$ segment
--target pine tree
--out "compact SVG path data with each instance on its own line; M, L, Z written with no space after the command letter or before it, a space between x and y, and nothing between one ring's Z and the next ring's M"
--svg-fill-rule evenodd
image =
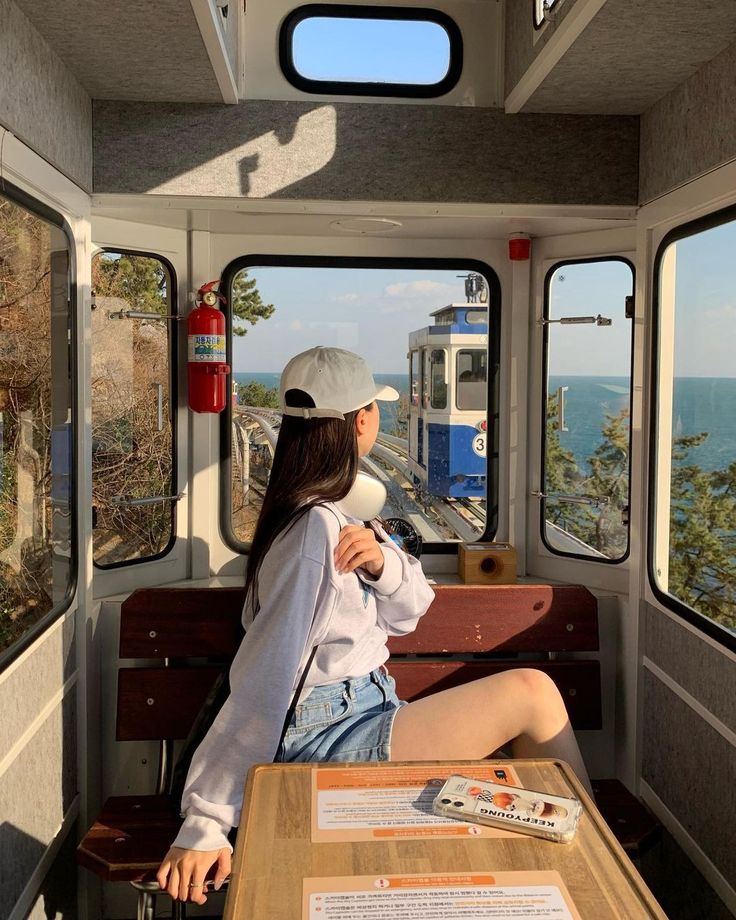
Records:
M701 445L708 436L707 432L692 436L674 438L671 486L671 515L670 519L668 592L692 608L731 629L736 629L736 461L724 470L704 471L700 466L686 462L690 450Z
M92 286L96 295L123 298L127 303L126 309L138 312L152 312L164 315L168 312L167 293L168 276L162 263L157 259L134 255L115 255L104 253L93 261L93 281Z
M275 408L279 408L279 398L277 388L268 388L262 383L255 381L251 381L244 385L242 384L238 386L238 404L242 406Z
M238 325L236 321L253 325L261 319L269 319L275 311L275 307L270 304L263 304L256 280L249 277L247 270L243 270L235 276L232 287L232 299L231 308L233 319L232 331L234 335L243 336L248 332L244 325Z
M591 531L586 535L586 542L610 558L619 558L626 549L629 490L629 409L625 408L616 415L607 414L602 429L602 441L588 460L591 472L583 484L583 494L593 498L608 499L596 509Z

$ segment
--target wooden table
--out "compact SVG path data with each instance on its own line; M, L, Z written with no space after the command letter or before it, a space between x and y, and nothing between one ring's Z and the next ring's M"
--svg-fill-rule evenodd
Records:
M498 761L514 768L523 787L579 798L586 808L573 843L566 845L519 834L498 839L481 836L400 838L331 842L312 842L312 771L357 769L432 768L434 777L445 780L452 772L477 778L479 768L489 768L490 761L426 762L422 763L284 764L259 765L250 771L247 782L241 824L234 855L233 870L224 917L228 920L301 920L304 879L362 876L404 876L419 873L491 873L557 870L583 920L638 920L642 918L667 918L568 766L553 760Z

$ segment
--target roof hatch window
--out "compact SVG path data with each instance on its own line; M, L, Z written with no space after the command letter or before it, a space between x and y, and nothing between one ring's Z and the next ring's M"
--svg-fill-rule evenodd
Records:
M285 20L280 33L280 57L282 70L291 84L306 92L323 94L420 97L436 97L448 92L457 82L462 66L462 43L458 27L449 17L439 11L427 9L314 4L297 8Z
M534 22L535 28L540 28L546 18L546 14L550 12L557 4L559 0L535 0L534 7Z

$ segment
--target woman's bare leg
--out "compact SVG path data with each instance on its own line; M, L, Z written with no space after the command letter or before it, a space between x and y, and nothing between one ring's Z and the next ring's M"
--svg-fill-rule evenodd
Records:
M402 707L395 717L391 739L391 761L483 759L509 742L514 757L554 757L568 762L588 791L592 793L589 779L560 694L552 680L542 671L524 668L510 670L440 692Z

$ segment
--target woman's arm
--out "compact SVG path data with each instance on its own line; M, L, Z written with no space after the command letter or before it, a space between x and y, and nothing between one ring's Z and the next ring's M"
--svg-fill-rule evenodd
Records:
M322 631L332 612L336 591L326 567L310 558L295 554L285 545L279 547L277 566L264 564L259 575L259 592L263 602L236 655L230 671L231 693L192 760L182 800L183 825L174 843L177 847L194 850L213 850L229 846L227 832L239 822L245 778L252 764L272 761L275 755L284 718L314 620L313 636Z
M377 611L377 623L390 635L402 635L412 632L418 620L428 609L434 598L434 593L427 582L419 562L399 548L388 536L384 530L376 525L376 529L352 525L342 528L336 552L337 571L353 571L365 583L371 586L375 596ZM377 534L384 542L379 543L376 538Z

